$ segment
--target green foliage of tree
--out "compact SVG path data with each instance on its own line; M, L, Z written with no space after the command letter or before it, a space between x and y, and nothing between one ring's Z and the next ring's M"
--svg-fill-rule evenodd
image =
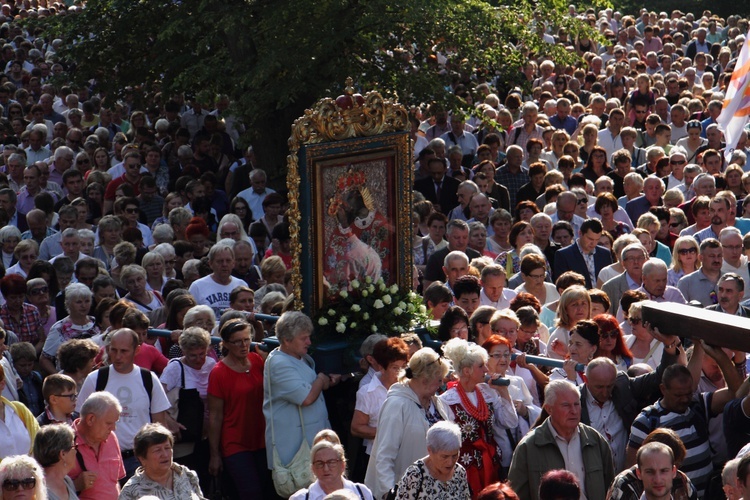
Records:
M254 143L262 164L271 171L283 168L291 122L319 98L340 94L346 77L351 76L362 90L377 89L408 104L438 101L455 108L460 105L447 90L450 73L471 74L474 67L487 78L513 83L528 55L546 54L565 65L576 57L561 47L542 43L535 28L540 20L555 26L565 26L572 36L591 29L566 15L568 6L561 0L521 0L504 3L479 0L400 0L222 0L89 0L80 13L56 18L48 28L67 42L61 57L75 63L68 74L77 83L96 81L96 88L111 95L132 87L137 95L192 93L208 105L215 94L228 94L234 103L234 111L248 125L248 141ZM434 52L447 54L446 72L439 73Z

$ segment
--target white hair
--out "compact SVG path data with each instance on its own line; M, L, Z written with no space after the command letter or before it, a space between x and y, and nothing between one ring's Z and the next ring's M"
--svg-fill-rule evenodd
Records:
M460 427L453 422L441 421L433 425L427 432L426 438L428 450L432 452L439 452L456 451L460 449L462 440Z

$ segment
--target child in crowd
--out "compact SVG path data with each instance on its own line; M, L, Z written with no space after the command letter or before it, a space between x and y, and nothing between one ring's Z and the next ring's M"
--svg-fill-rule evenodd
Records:
M43 412L36 418L40 426L58 423L64 423L71 424L77 419L79 415L75 410L77 398L77 387L75 382L71 377L61 374L54 374L46 377L42 387L42 392L46 405Z

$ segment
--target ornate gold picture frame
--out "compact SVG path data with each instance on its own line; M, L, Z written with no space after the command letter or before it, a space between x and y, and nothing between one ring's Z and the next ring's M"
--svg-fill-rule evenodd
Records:
M313 316L328 298L332 299L354 279L383 278L387 284L395 283L404 288L412 288L412 249L411 200L412 172L407 112L402 106L385 99L377 92L369 92L363 97L354 93L349 83L346 94L335 100L329 98L323 99L296 121L292 129L288 162L289 215L293 258L292 282L296 299L295 306Z

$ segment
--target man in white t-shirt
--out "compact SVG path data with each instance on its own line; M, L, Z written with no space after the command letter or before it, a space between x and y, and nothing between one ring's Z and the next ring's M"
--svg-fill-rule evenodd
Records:
M97 390L98 377L107 377L103 389L116 397L122 406L122 410L115 433L118 439L126 472L126 480L133 475L139 464L133 452L135 435L141 427L151 422L157 422L166 426L173 432L177 432L181 426L166 413L171 405L159 380L153 372L142 373L142 369L133 363L140 346L140 341L137 333L130 329L123 328L113 332L108 350L110 366L93 372L88 375L79 393L76 410L79 411L88 397ZM147 384L151 386L151 395L146 388ZM150 385L145 377L150 375Z
M194 281L188 290L198 304L208 305L213 309L218 319L225 309L229 308L230 302L230 294L237 286L248 286L245 281L231 275L235 263L233 247L227 243L219 242L212 247L208 254L210 266L213 272L209 275Z

